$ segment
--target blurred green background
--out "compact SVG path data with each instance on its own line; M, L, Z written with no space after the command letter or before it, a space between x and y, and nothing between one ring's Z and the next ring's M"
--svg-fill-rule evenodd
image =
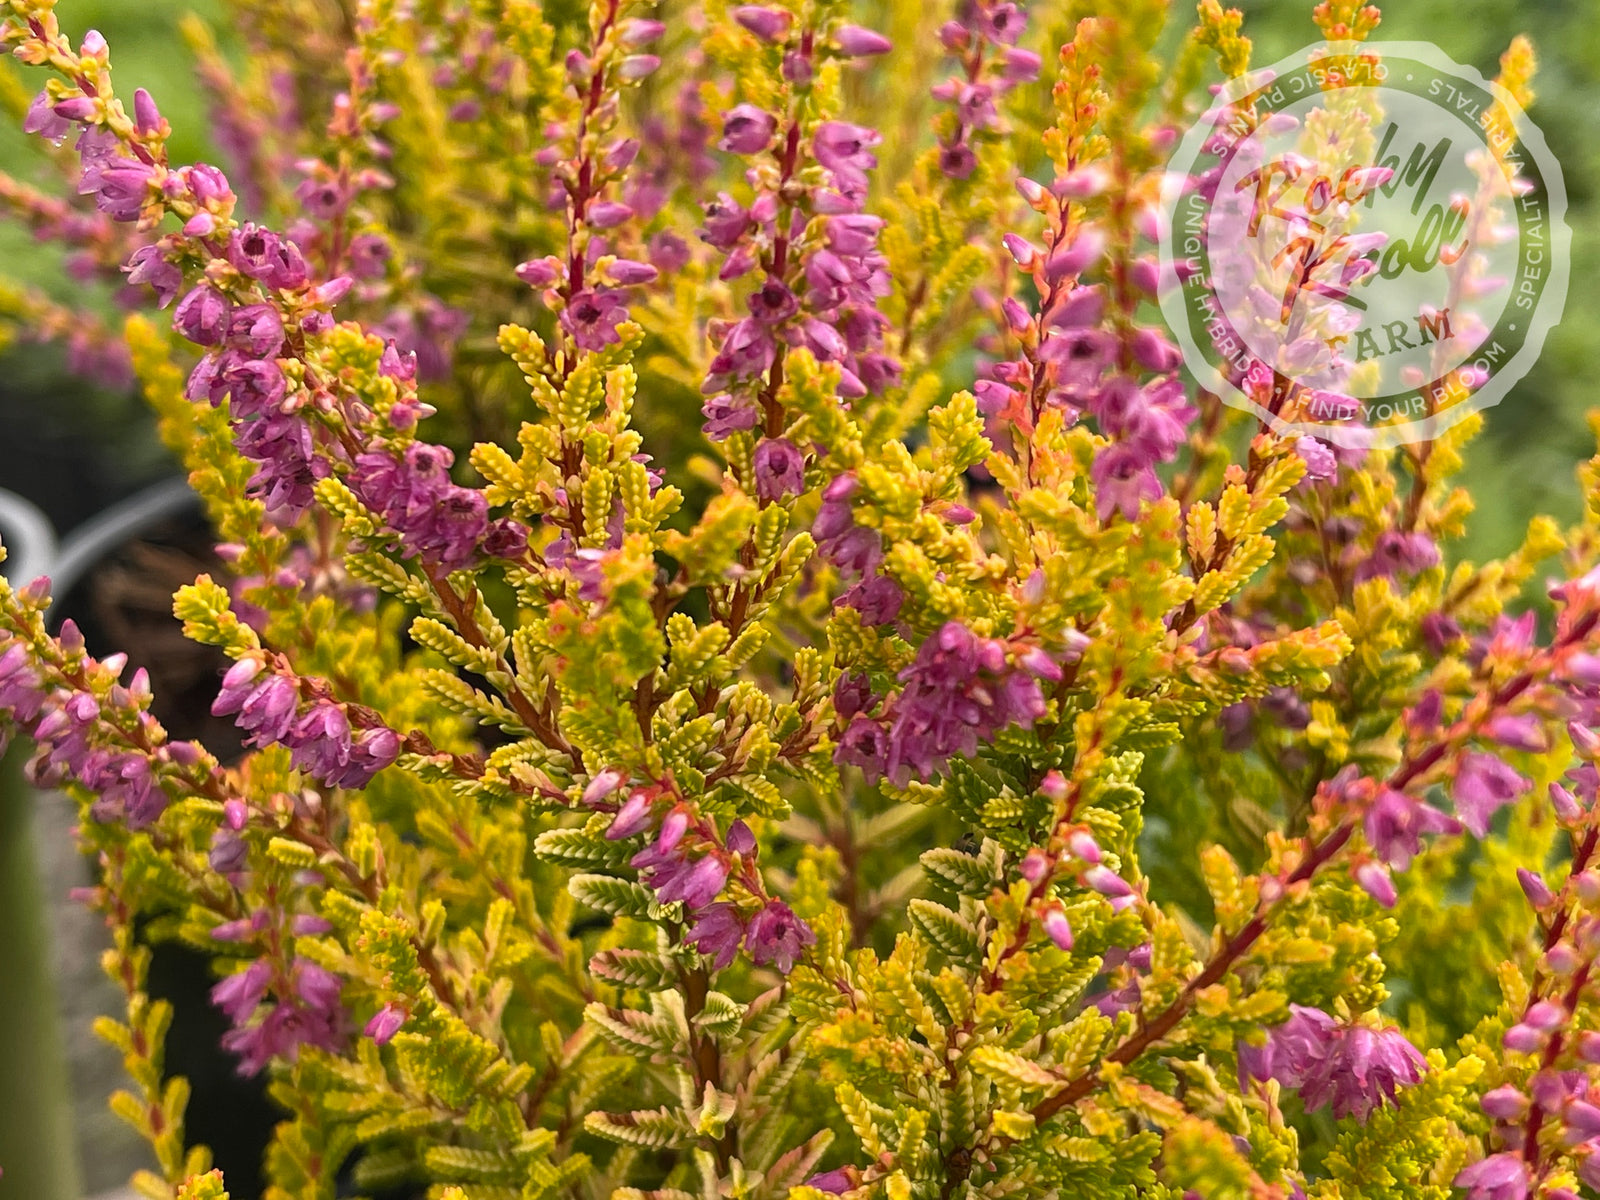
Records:
M1533 113L1565 171L1575 258L1565 316L1532 372L1488 418L1487 431L1471 453L1468 480L1478 500L1469 553L1477 556L1501 553L1516 543L1530 516L1541 511L1570 519L1579 509L1572 465L1594 449L1584 414L1597 400L1586 369L1586 351L1600 336L1600 207L1600 142L1591 133L1600 105L1600 15L1592 0L1397 0L1386 6L1378 37L1430 40L1452 57L1493 76L1499 55L1517 31L1533 37L1541 62ZM67 377L58 350L23 344L0 354L0 445L25 443L37 450L23 477L14 458L0 465L0 484L34 494L68 526L116 495L171 470L135 397L100 393ZM208 152L203 107L176 23L189 10L216 22L226 0L62 0L58 13L70 31L98 27L111 44L120 92L149 87L175 127L174 159L187 162ZM1291 53L1317 37L1306 0L1244 0L1245 30L1256 42L1255 62L1263 65ZM59 255L0 223L0 272L68 300L82 293L59 276ZM0 129L0 162L17 171L29 161L22 134Z

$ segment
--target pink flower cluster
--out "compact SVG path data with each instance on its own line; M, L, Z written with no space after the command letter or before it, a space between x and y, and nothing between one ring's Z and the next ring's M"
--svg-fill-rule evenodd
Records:
M237 725L251 734L246 743L260 748L277 742L291 748L294 765L328 787L361 788L397 758L401 742L394 731L374 721L353 729L347 705L318 697L302 707L298 683L292 675L270 668L254 655L241 658L224 676L222 688L211 710L214 716L235 715Z
M1364 1121L1373 1108L1395 1102L1398 1088L1418 1083L1427 1063L1400 1031L1340 1023L1320 1009L1290 1004L1291 1017L1271 1030L1263 1046L1240 1045L1239 1053L1241 1076L1258 1080L1275 1079L1285 1087L1298 1091L1310 1113L1331 1104L1335 1117L1354 1116Z
M1013 647L998 639L979 637L960 622L950 621L921 645L915 661L898 675L904 687L878 718L853 710L835 753L835 762L861 767L871 779L886 777L901 787L913 777L930 778L953 756L971 757L1000 730L1014 724L1026 730L1047 710L1039 680L1055 682L1062 678L1061 665L1037 647Z

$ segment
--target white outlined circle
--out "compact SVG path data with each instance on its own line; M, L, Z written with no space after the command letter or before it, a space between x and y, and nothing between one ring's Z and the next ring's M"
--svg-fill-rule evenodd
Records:
M1466 416L1498 403L1532 365L1565 306L1570 254L1564 179L1541 134L1506 91L1426 42L1320 43L1223 86L1212 108L1176 146L1165 175L1160 213L1161 310L1199 384L1286 435L1312 435L1348 447L1383 447L1432 439Z

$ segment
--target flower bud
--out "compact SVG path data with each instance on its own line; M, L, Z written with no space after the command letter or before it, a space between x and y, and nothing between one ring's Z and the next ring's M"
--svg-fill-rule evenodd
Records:
M142 87L134 92L134 104L135 124L141 134L154 135L159 133L162 121L158 107L149 93Z
M1528 1024L1518 1023L1510 1028L1504 1036L1503 1044L1507 1050L1523 1053L1534 1053L1542 1050L1547 1040L1546 1034Z
M615 259L606 267L606 273L613 282L619 285L635 285L653 282L659 275L657 268L649 264L629 259Z
M1600 901L1600 872L1591 867L1573 876L1572 882L1577 895L1586 903L1592 904Z
M1594 1031L1585 1031L1578 1034L1575 1044L1576 1054L1582 1061L1592 1064L1600 1064L1600 1032Z
M1574 720L1568 723L1567 730L1576 752L1584 758L1593 760L1600 756L1600 736L1580 722Z
M368 1022L364 1028L364 1035L380 1046L387 1044L406 1022L407 1015L404 1010L393 1004L389 1004L380 1009Z
M1017 265L1027 270L1039 257L1038 249L1018 234L1012 233L1007 233L1001 237L1002 243Z
M1566 788L1556 781L1549 784L1548 791L1554 809L1558 818L1564 821L1575 821L1582 817L1584 809L1576 797Z
M835 41L841 54L848 57L862 57L886 54L893 48L890 40L877 32L855 25L843 25L835 33Z
M585 218L588 224L596 228L604 229L615 227L630 219L634 215L632 207L617 201L602 200L590 205L585 212Z
M1546 1000L1541 1000L1532 1005L1524 1015L1523 1023L1543 1032L1553 1032L1563 1027L1568 1020L1568 1013L1560 1004Z
M581 794L581 803L590 807L616 791L626 780L624 773L614 768L608 768L593 776Z
M532 287L543 289L552 286L561 276L561 263L551 255L550 257L524 262L516 267L515 273L520 280Z
M1574 948L1566 942L1558 942L1545 952L1542 958L1543 969L1556 976L1568 977L1574 974L1582 964L1582 959Z
M660 66L660 60L657 55L631 55L623 59L618 68L618 78L625 82L634 82L646 78Z
M1078 830L1068 837L1068 847L1072 854L1081 861L1092 866L1099 865L1102 860L1101 850L1093 836L1084 830Z
M1583 1100L1573 1100L1564 1109L1563 1116L1567 1131L1568 1144L1575 1144L1600 1136L1600 1108Z
M61 101L54 105L52 110L56 116L66 120L81 123L91 122L100 110L96 101L86 96L80 96Z
M1504 1085L1485 1094L1481 1100L1481 1106L1484 1112L1498 1120L1508 1121L1521 1119L1529 1109L1529 1099L1512 1085Z
M608 840L620 840L633 836L648 826L650 822L650 804L648 794L642 790L634 792L617 813L605 835Z
M1543 878L1526 868L1518 868L1516 874L1520 885L1526 896L1535 909L1543 910L1555 904L1555 897Z
M656 19L635 18L624 22L619 32L619 40L622 45L633 47L648 44L661 36L666 27L664 23Z
M1368 861L1358 866L1353 873L1360 886L1384 908L1392 908L1397 901L1397 894L1392 878L1386 865L1373 861Z
M1074 939L1071 927L1064 913L1058 908L1052 908L1044 917L1042 924L1045 932L1061 951L1070 951L1073 947Z
M762 40L770 42L779 40L786 32L792 20L791 14L785 11L761 6L747 5L734 8L732 15L738 24Z
M1031 848L1020 862L1018 869L1020 875L1031 884L1037 885L1048 875L1050 868L1050 861L1043 851L1036 848Z
M1049 194L1044 186L1026 176L1020 176L1016 182L1017 190L1024 200L1031 206L1038 208L1044 204Z

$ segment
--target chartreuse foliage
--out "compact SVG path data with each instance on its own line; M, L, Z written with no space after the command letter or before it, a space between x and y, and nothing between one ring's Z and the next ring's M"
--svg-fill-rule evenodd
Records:
M162 1062L171 1009L146 993L147 940L179 939L214 959L228 1055L268 1084L283 1117L266 1157L267 1200L425 1194L432 1200L1082 1197L1570 1199L1600 1181L1596 1000L1600 457L1577 469L1586 512L1570 529L1541 517L1503 560L1470 563L1456 551L1473 498L1451 486L1480 419L1422 446L1354 453L1264 427L1187 386L1142 300L1159 288L1148 240L1166 152L1211 83L1251 66L1239 14L1206 0L1192 20L1163 2L888 6L445 0L232 0L233 33L187 26L228 163L172 164L166 123L147 94L118 98L102 38L62 32L52 0L0 0L0 43L48 76L0 96L45 139L79 138L43 156L72 200L3 176L11 210L175 311L128 317L125 354L217 532L225 566L173 597L184 634L227 659L215 711L239 723L244 747L207 749L162 727L146 676L46 625L48 583L0 584L0 729L36 742L35 777L77 795L127 1013L96 1027L124 1055L131 1083L112 1103L154 1152L133 1186L151 1200L227 1200L206 1148L185 1141L186 1086ZM0 308L122 353L68 311L6 291ZM1330 2L1313 13L1325 38L1367 39L1377 10ZM1526 100L1532 51L1517 43L1500 82Z

